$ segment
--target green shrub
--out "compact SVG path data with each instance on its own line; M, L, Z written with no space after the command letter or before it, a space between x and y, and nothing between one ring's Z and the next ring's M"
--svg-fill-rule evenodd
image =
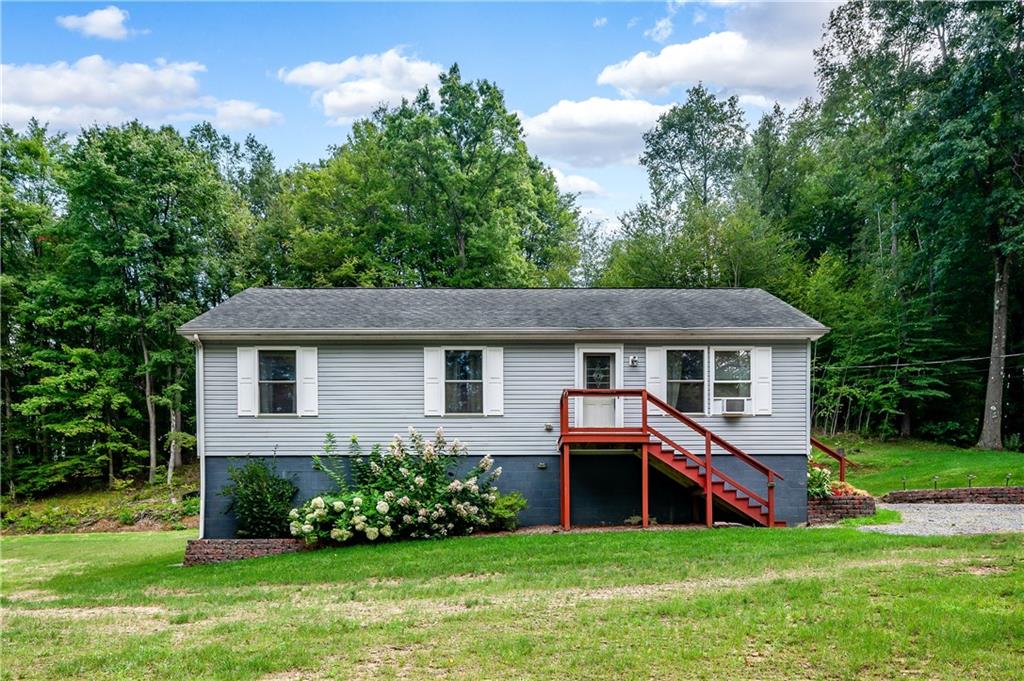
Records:
M519 514L527 505L526 499L518 492L512 492L505 494L499 493L491 511L490 529L502 531L511 531L517 529L519 525Z
M232 498L228 510L234 513L237 523L236 536L246 538L275 538L289 536L287 515L298 489L292 480L277 475L276 467L262 459L251 459L243 466L229 468L229 476L232 482L223 488L220 494Z
M315 497L289 513L291 533L311 543L385 540L391 538L428 538L470 534L475 530L491 526L494 506L498 498L494 483L502 473L500 468L491 471L493 460L487 455L463 477L454 477L453 468L459 458L469 454L458 440L446 442L442 428L437 430L433 441L427 441L411 427L408 443L396 435L386 451L377 445L365 459L354 442L352 452L357 456L352 462L355 484L353 488Z
M335 434L329 431L325 436L325 441L320 455L312 455L313 469L322 472L330 478L336 487L336 492L341 493L345 492L348 487L347 476L345 470L345 464L337 454L337 444ZM350 456L357 457L361 456L361 452L357 438L353 435L350 442L349 452Z
M181 512L183 516L191 516L198 515L200 511L200 499L197 497L190 497L182 500L181 504L183 508Z
M811 466L808 468L807 483L807 492L809 498L825 498L831 496L831 470Z
M124 525L135 525L136 517L134 512L128 509L124 509L119 511L117 516L118 522Z

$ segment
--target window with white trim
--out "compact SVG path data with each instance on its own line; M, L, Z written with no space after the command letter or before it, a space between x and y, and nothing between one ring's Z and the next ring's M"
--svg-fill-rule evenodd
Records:
M445 373L444 389L446 414L484 414L483 349L446 349L444 353Z
M666 354L666 401L678 410L685 413L705 413L705 351L701 349L667 349Z
M734 350L715 350L713 354L713 399L740 398L751 399L751 351L747 349L736 349Z
M266 349L258 352L258 402L260 414L297 414L296 350Z

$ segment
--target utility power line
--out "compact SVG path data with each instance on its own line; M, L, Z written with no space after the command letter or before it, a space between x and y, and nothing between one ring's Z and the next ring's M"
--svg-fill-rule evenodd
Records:
M992 356L985 356L981 357L972 357L914 362L883 364L873 364L846 366L830 365L823 368L827 369L836 370L876 368L913 368L921 366L938 365L965 362L983 361L990 360ZM997 357L1006 358L1024 357L1024 352L999 355Z

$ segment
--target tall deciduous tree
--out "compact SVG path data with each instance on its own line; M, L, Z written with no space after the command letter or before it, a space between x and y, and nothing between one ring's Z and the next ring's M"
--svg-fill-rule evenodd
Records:
M687 99L683 104L674 106L659 118L655 127L644 135L645 149L640 161L648 171L652 189L669 197L678 202L695 201L701 208L727 196L742 164L746 146L746 125L736 97L721 99L709 92L701 84L687 91Z
M149 480L155 482L160 437L158 406L170 408L170 428L166 440L172 462L182 441L175 428L180 421L182 377L191 366L192 353L188 343L176 335L174 329L224 295L217 287L223 283L203 267L215 244L220 243L229 223L230 198L212 163L204 154L191 149L171 127L154 130L133 122L121 127L94 128L84 131L67 160L67 213L55 233L66 253L55 276L70 293L70 303L79 306L81 318L95 320L94 333L99 344L122 349L135 358L135 371L142 381L148 428Z
M423 286L567 286L577 262L579 216L574 197L559 190L550 171L527 151L519 118L507 109L501 89L489 81L465 82L455 66L441 76L436 98L425 88L414 100L378 110L370 118L356 122L347 140L324 162L296 167L281 179L282 190L267 211L267 217L240 247L253 259L241 265L254 282L298 285Z
M910 265L925 273L929 293L958 290L942 278L956 276L959 262L973 262L982 253L990 259L992 269L990 362L979 447L1002 448L1003 397L1012 269L1024 246L1024 90L1019 86L1024 76L1024 6L1020 3L896 3L852 1L833 14L819 60L826 106L834 106L849 130L866 130L865 121L874 121L872 155L886 176L879 188L892 200L888 216L892 260L895 265L901 241L913 245L921 261Z

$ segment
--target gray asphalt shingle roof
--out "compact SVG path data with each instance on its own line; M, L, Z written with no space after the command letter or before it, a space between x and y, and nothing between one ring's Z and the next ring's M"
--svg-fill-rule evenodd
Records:
M826 327L762 289L376 289L352 288L316 289L249 288L180 327L182 334L222 331L342 331L349 330L404 331L513 330L620 329L764 329L826 331Z

